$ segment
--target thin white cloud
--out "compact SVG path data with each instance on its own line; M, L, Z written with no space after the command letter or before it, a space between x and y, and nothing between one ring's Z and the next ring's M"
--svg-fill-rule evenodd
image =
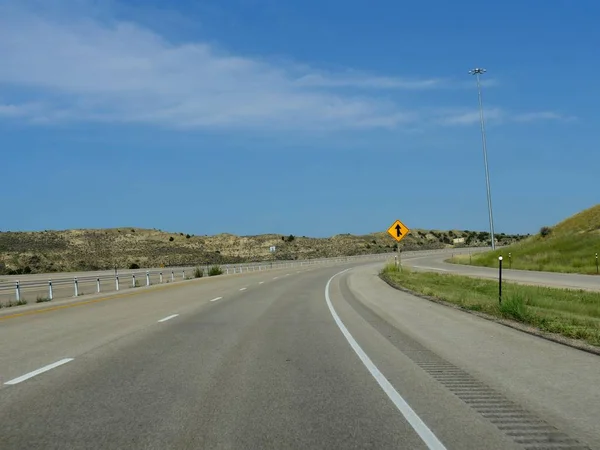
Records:
M359 88L382 89L396 89L413 90L428 89L442 86L443 82L439 79L431 79L415 80L387 77L370 76L366 74L355 74L351 73L334 75L320 74L315 73L302 76L296 82L297 86L320 87L342 87Z
M120 123L139 123L169 127L198 128L300 129L348 129L413 127L430 124L467 125L478 121L478 115L470 110L456 110L442 114L433 114L418 107L401 107L397 99L406 92L462 86L463 81L454 83L438 78L410 79L376 75L349 70L334 73L300 65L277 63L225 53L204 42L177 44L136 23L108 20L105 13L99 21L83 14L90 3L86 0L77 0L71 9L58 8L49 15L36 12L42 9L38 0L9 1L0 5L0 83L3 87L4 101L0 101L0 118L45 123L65 121L96 121ZM502 118L502 111L488 110L485 116L490 119ZM522 113L519 120L525 122L533 119L535 113Z
M443 125L470 125L480 122L480 115L479 110L472 110L468 111L451 111L439 112L437 122ZM505 116L504 111L498 108L489 108L484 111L484 116L485 120L498 121L502 120Z
M20 10L0 9L0 83L35 90L38 109L16 104L10 105L11 117L29 117L36 120L96 120L122 122L137 122L182 127L248 127L291 128L395 127L416 117L414 112L400 110L394 103L374 97L343 94L317 89L313 84L317 79L321 85L348 85L368 87L399 82L392 79L363 76L348 78L344 75L338 78L332 74L314 76L309 72L298 77L297 68L281 68L267 62L223 53L204 43L175 45L149 30L132 23L116 22L109 25L83 18L61 23ZM8 107L4 107L3 116L8 116ZM299 81L312 80L313 86Z
M571 121L577 119L573 116L566 116L555 112L549 111L544 111L540 112L531 112L527 113L517 114L512 119L517 122L528 122L544 120L567 121Z

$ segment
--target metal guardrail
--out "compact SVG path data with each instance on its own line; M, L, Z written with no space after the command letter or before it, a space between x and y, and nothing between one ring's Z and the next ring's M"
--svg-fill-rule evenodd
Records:
M16 303L33 301L39 302L53 300L59 298L77 297L81 295L120 291L125 289L180 281L195 278L195 270L200 269L204 278L209 275L210 266L187 266L174 268L159 268L118 271L114 273L107 271L80 273L72 277L60 276L55 278L48 274L46 279L39 274L12 276L13 279L0 282L0 306L10 306ZM363 260L373 260L393 258L396 253L375 254L316 259L287 261L266 261L253 263L222 265L223 275L227 275L287 268L298 268L317 265L326 265ZM444 253L460 253L466 250L475 251L479 249L442 249L438 250L408 251L402 253L403 257L417 256Z
M40 279L40 275L21 275L18 279L0 282L0 305L5 301L4 306L26 302L31 302L31 294L37 302L53 300L59 298L78 297L82 295L120 291L125 289L180 281L196 278L195 271L201 269L203 277L209 276L210 267L188 266L187 267L139 270L128 270L115 273L92 273L71 277L60 276L55 278L50 276L46 279ZM348 262L355 260L376 259L390 258L390 254L378 254L297 261L280 261L226 265L220 266L224 275L229 275L252 272L259 272L276 269L293 268Z

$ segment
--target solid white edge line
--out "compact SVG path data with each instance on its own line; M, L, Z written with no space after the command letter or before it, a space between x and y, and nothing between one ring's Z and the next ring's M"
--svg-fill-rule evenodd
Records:
M327 305L338 327L362 362L400 412L430 450L446 450L446 448L435 435L412 409L408 404L379 370L355 340L343 323L337 314L332 304L329 294L330 285L332 280L337 276L346 272L351 269L347 269L336 274L329 279L325 288L325 297Z
M66 358L61 360L26 374L20 377L11 380L4 383L4 384L9 385L14 385L22 382L35 376L67 363L73 360L73 358Z
M450 272L450 270L446 269L430 267L420 266L416 266L410 266L417 269L421 269L439 271Z
M178 314L173 314L175 315L171 315L159 320L158 322L160 323L163 322L167 321L176 317L180 315Z
M224 297L219 297L215 298L211 300L210 301L210 302L214 302L222 299Z

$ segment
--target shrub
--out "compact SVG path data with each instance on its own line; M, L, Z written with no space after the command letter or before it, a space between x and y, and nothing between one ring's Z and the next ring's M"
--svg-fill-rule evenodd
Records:
M198 267L196 267L194 271L194 278L202 278L203 276L204 275L203 270Z
M174 241L174 237L171 236L169 239L170 242Z
M290 234L287 239L288 242L292 242L295 238L292 234Z
M190 234L186 234L186 239L190 239L191 238Z
M209 274L209 276L215 276L223 274L223 271L220 266L215 265L215 266L210 267Z
M129 269L135 270L140 268L140 266L136 263L132 263L129 265Z
M551 227L545 226L540 229L540 234L542 237L546 237L550 235L552 231Z
M131 232L134 233L135 233L135 229L131 229Z

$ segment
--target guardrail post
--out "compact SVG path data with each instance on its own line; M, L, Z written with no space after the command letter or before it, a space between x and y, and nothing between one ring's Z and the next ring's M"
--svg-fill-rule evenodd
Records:
M162 285L163 281L163 274L161 271L159 275L160 277L160 282Z
M117 274L115 277L116 291L119 291L119 278Z
M146 274L146 286L150 286L150 278L149 271L147 271Z
M52 282L53 281L49 280L49 299L52 300L53 300L53 291Z
M21 298L20 291L20 284L18 279L16 282L15 290L16 288L16 301L19 302L20 302Z
M174 271L172 271L171 274L171 281L174 282Z
M500 305L502 301L502 267L503 257L501 256L499 256L499 301Z
M136 279L135 274L132 274L132 287L134 287L135 289L136 285Z
M77 277L75 277L74 280L74 297L78 297L79 294L78 283Z
M98 277L96 281L97 281L97 293L100 293L101 289L100 282L100 278Z

